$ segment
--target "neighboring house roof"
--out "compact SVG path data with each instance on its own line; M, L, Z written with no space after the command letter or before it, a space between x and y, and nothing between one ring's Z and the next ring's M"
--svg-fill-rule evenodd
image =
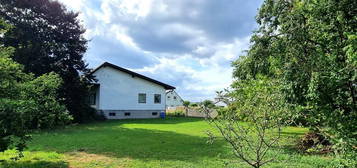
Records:
M92 74L101 68L106 67L110 67L117 70L127 73L133 76L134 77L138 77L140 78L148 81L162 86L166 89L174 89L176 88L172 86L158 81L156 80L145 76L129 70L118 66L107 62L105 62L93 70L90 74Z

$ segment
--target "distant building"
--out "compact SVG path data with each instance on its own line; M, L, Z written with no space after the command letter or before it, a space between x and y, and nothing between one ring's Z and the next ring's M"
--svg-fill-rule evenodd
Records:
M170 109L171 108L175 108L181 106L183 106L183 100L174 90L170 90L166 92L166 108Z
M166 97L166 91L175 89L175 87L168 85L148 77L109 63L105 62L90 73L98 80L93 89L92 93L89 97L89 101L92 107L96 108L100 112L108 119L142 118L158 118L160 114L166 111ZM175 97L181 100L178 96Z

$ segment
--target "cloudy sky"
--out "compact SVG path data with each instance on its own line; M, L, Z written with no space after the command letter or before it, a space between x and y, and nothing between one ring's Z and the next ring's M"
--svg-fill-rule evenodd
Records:
M180 94L182 98L191 101L199 101L207 99L213 99L216 91L228 87L232 80L232 74L231 62L236 59L248 48L250 35L256 27L255 16L263 0L59 0L71 9L80 12L80 18L87 30L86 38L90 39L88 51L85 58L92 69L104 62L109 62L145 75L176 87L176 91Z

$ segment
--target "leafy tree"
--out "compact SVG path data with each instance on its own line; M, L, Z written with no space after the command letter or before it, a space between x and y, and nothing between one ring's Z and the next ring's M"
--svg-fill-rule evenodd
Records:
M183 106L188 107L190 105L190 101L183 101Z
M54 73L45 74L36 78L31 74L24 73L21 65L13 61L10 56L13 51L11 48L6 48L1 46L0 49L0 152L10 148L15 148L21 152L26 147L26 143L30 138L29 131L33 129L45 128L46 129L67 124L72 119L66 111L65 107L57 102L57 90L61 83L60 77Z
M280 87L277 83L267 78L259 78L256 80L252 80L248 82L237 82L232 85L233 89L231 92L220 92L220 100L234 100L232 101L223 101L228 104L226 108L219 108L219 116L215 118L210 117L210 112L212 109L208 106L202 106L202 110L209 116L208 120L214 127L218 129L220 133L230 145L236 157L242 160L251 166L257 168L261 167L275 160L274 156L271 154L271 150L279 145L281 134L281 129L289 120L287 115L283 115L287 110ZM214 138L213 134L209 133L210 137Z
M86 102L86 98L88 94L88 84L92 81L92 76L88 75L89 71L83 59L83 55L86 51L87 47L87 40L83 37L85 30L80 24L77 13L67 10L63 5L56 1L48 0L2 0L0 3L0 17L4 19L6 23L14 27L0 37L0 43L5 46L9 46L15 48L13 59L17 62L24 65L24 71L33 73L36 77L53 71L62 77L63 83L58 91L59 96L58 100L65 104L67 108L74 117L76 122L81 122L91 118L94 114Z
M198 104L196 103L190 103L190 105L188 106L194 107L198 107Z
M183 101L183 105L185 109L185 115L188 116L188 108L190 104L190 102L188 101Z
M298 0L294 1L278 0L266 0L259 11L257 18L259 28L251 38L252 45L245 56L240 57L234 64L234 75L237 80L244 81L254 80L259 75L264 75L274 79L280 79L285 92L285 98L289 103L293 103L303 122L333 140L336 146L341 145L351 149L356 148L357 144L357 95L357 54L356 50L357 0Z
M13 48L9 47L0 46L0 152L10 148L14 148L21 151L26 147L26 141L30 139L29 132L33 129L46 129L67 124L72 119L65 107L57 102L57 91L62 83L61 78L56 74L52 72L35 78L33 74L23 73L23 66L13 61L11 57L14 50ZM12 27L4 23L4 21L0 19L0 36Z
M215 107L215 103L214 105L213 101L209 100L203 100L205 101L201 102L202 105L209 108L214 108Z

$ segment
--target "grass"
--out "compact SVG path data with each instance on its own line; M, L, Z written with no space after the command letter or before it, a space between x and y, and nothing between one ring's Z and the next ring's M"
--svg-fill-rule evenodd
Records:
M201 119L195 118L166 118L168 119L126 120L108 121L104 122L72 126L65 129L42 132L33 134L33 139L29 144L28 150L24 153L25 157L16 162L8 159L14 154L14 151L7 151L4 153L0 153L0 160L6 160L0 164L0 167L11 168L109 168L136 167L183 167L187 168L194 167L216 168L223 167L249 167L242 162L231 163L236 160L233 156L227 143L222 138L218 138L212 145L206 143L208 138L205 132L212 129L206 122ZM333 158L326 156L300 154L292 148L297 137L305 133L307 130L303 128L293 127L289 127L284 129L283 135L284 150L274 151L272 153L277 160L266 167L328 167ZM226 161L231 164L226 165Z

